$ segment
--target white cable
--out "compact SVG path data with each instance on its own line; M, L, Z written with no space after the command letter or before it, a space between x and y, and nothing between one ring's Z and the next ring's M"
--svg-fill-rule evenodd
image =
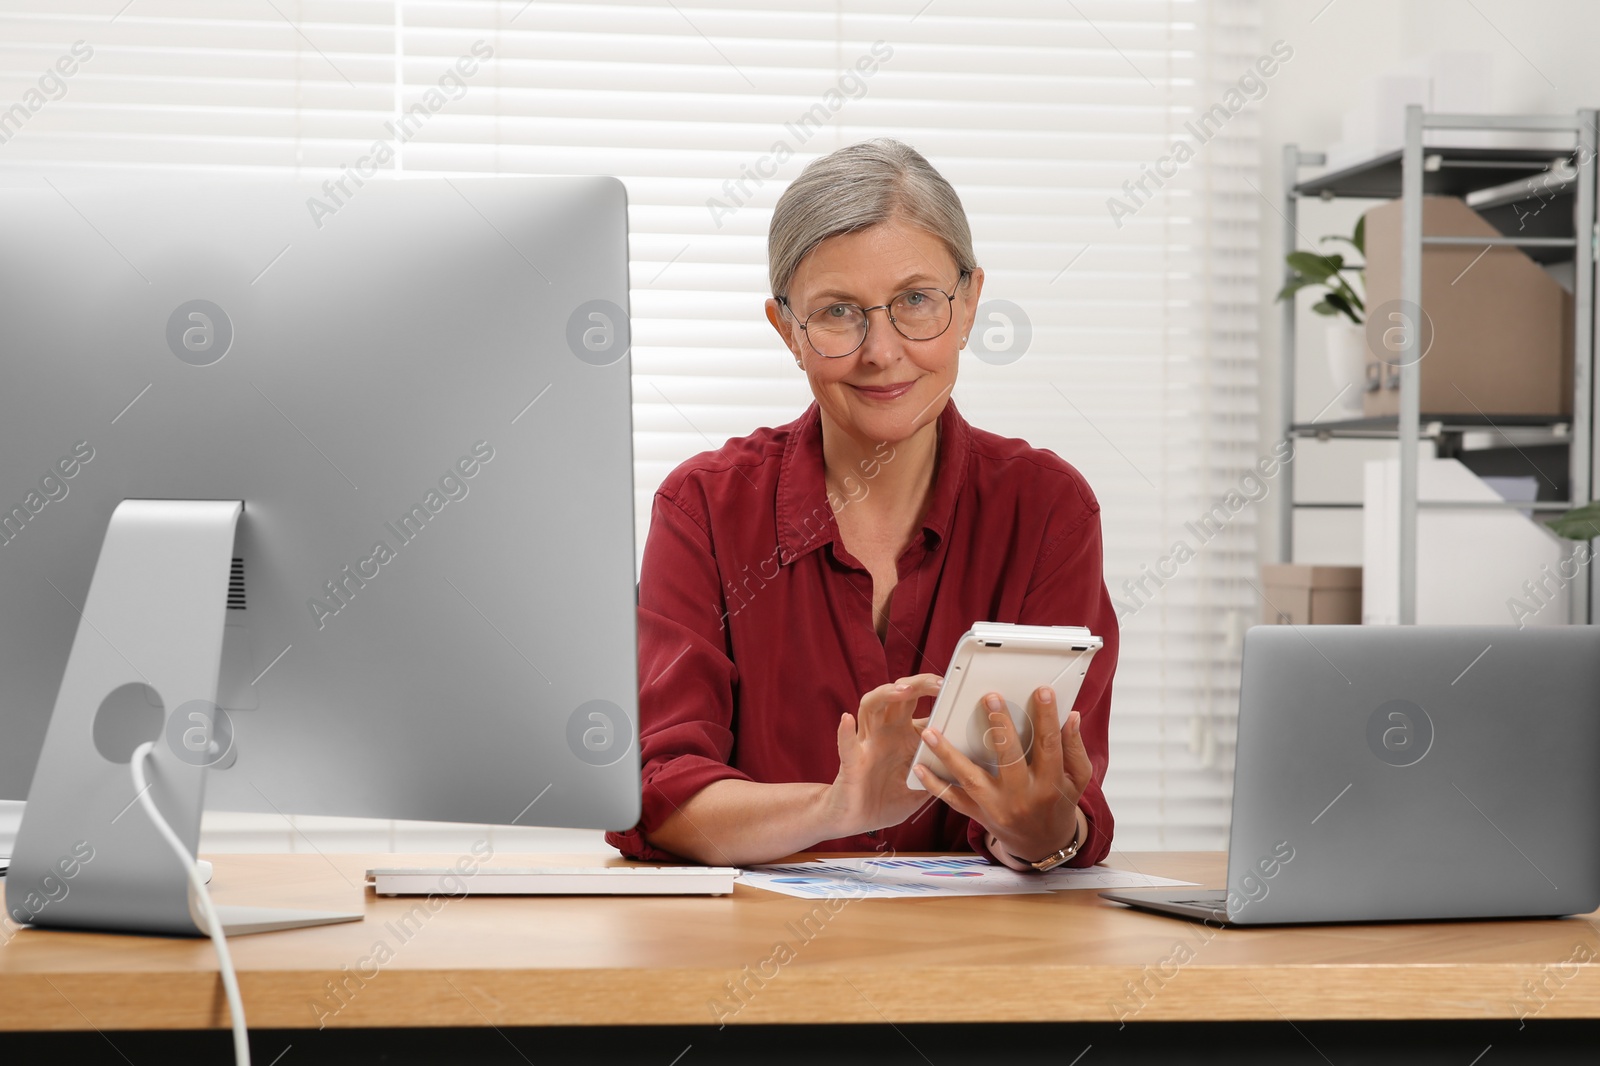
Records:
M208 927L208 931L214 946L230 1012L236 1061L237 1066L250 1066L247 1026L234 968L221 924L196 861L161 814L149 792L142 764L155 745L147 740L135 749L130 764L137 799L160 833L182 862Z

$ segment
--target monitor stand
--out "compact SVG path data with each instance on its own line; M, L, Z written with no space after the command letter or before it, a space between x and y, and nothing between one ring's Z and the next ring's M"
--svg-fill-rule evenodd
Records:
M241 501L152 500L122 500L110 520L75 635L4 881L7 914L13 921L38 927L194 936L208 932L191 895L186 870L137 800L128 763L135 745L156 741L145 767L152 799L192 855L197 847L207 768L228 757L233 739L216 707L231 560ZM226 933L237 934L361 920L362 913L217 906Z

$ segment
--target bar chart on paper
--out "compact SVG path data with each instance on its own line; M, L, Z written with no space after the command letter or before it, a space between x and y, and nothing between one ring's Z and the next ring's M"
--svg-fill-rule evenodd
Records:
M1101 867L1081 869L1060 868L1045 874L1023 873L993 864L981 856L932 857L860 858L763 865L742 870L738 879L740 884L802 898L902 898L989 895L1035 894L1074 889L1180 887L1191 883Z

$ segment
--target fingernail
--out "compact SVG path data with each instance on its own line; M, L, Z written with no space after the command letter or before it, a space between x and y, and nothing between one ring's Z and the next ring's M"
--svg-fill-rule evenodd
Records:
M1069 716L1069 730L1072 735L1077 735L1080 727L1081 717L1077 712L1072 712Z
M1053 689L1046 687L1040 691L1039 699L1042 704L1048 704L1053 702L1054 698Z
M944 683L944 677L939 677L934 680L935 687L941 687Z
M909 687L903 683L895 685L892 691L899 692L903 692Z
M931 727L924 730L922 736L924 741L932 748L938 747L940 743L940 739L937 733Z
M992 694L987 697L986 702L988 708L993 711L1002 711L1004 706L1002 699L997 695Z

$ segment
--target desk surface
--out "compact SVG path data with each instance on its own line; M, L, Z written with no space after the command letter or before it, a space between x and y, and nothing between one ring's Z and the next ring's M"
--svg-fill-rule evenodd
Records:
M352 909L364 900L364 922L235 938L231 944L251 1027L494 1026L659 1024L1184 1020L1600 1018L1600 960L1600 914L1573 919L1226 930L1130 911L1083 890L1031 896L813 902L738 886L731 898L564 897L447 899L402 937L396 922L422 900L377 897L361 885L364 870L397 862L394 855L216 856L213 889L217 902ZM0 1030L212 1029L226 1025L226 1011L209 941L20 930L0 931ZM1207 852L1120 855L1113 865L1210 884L1223 881L1224 857ZM594 864L594 857L497 855L494 865ZM456 856L406 856L406 864L450 864Z

